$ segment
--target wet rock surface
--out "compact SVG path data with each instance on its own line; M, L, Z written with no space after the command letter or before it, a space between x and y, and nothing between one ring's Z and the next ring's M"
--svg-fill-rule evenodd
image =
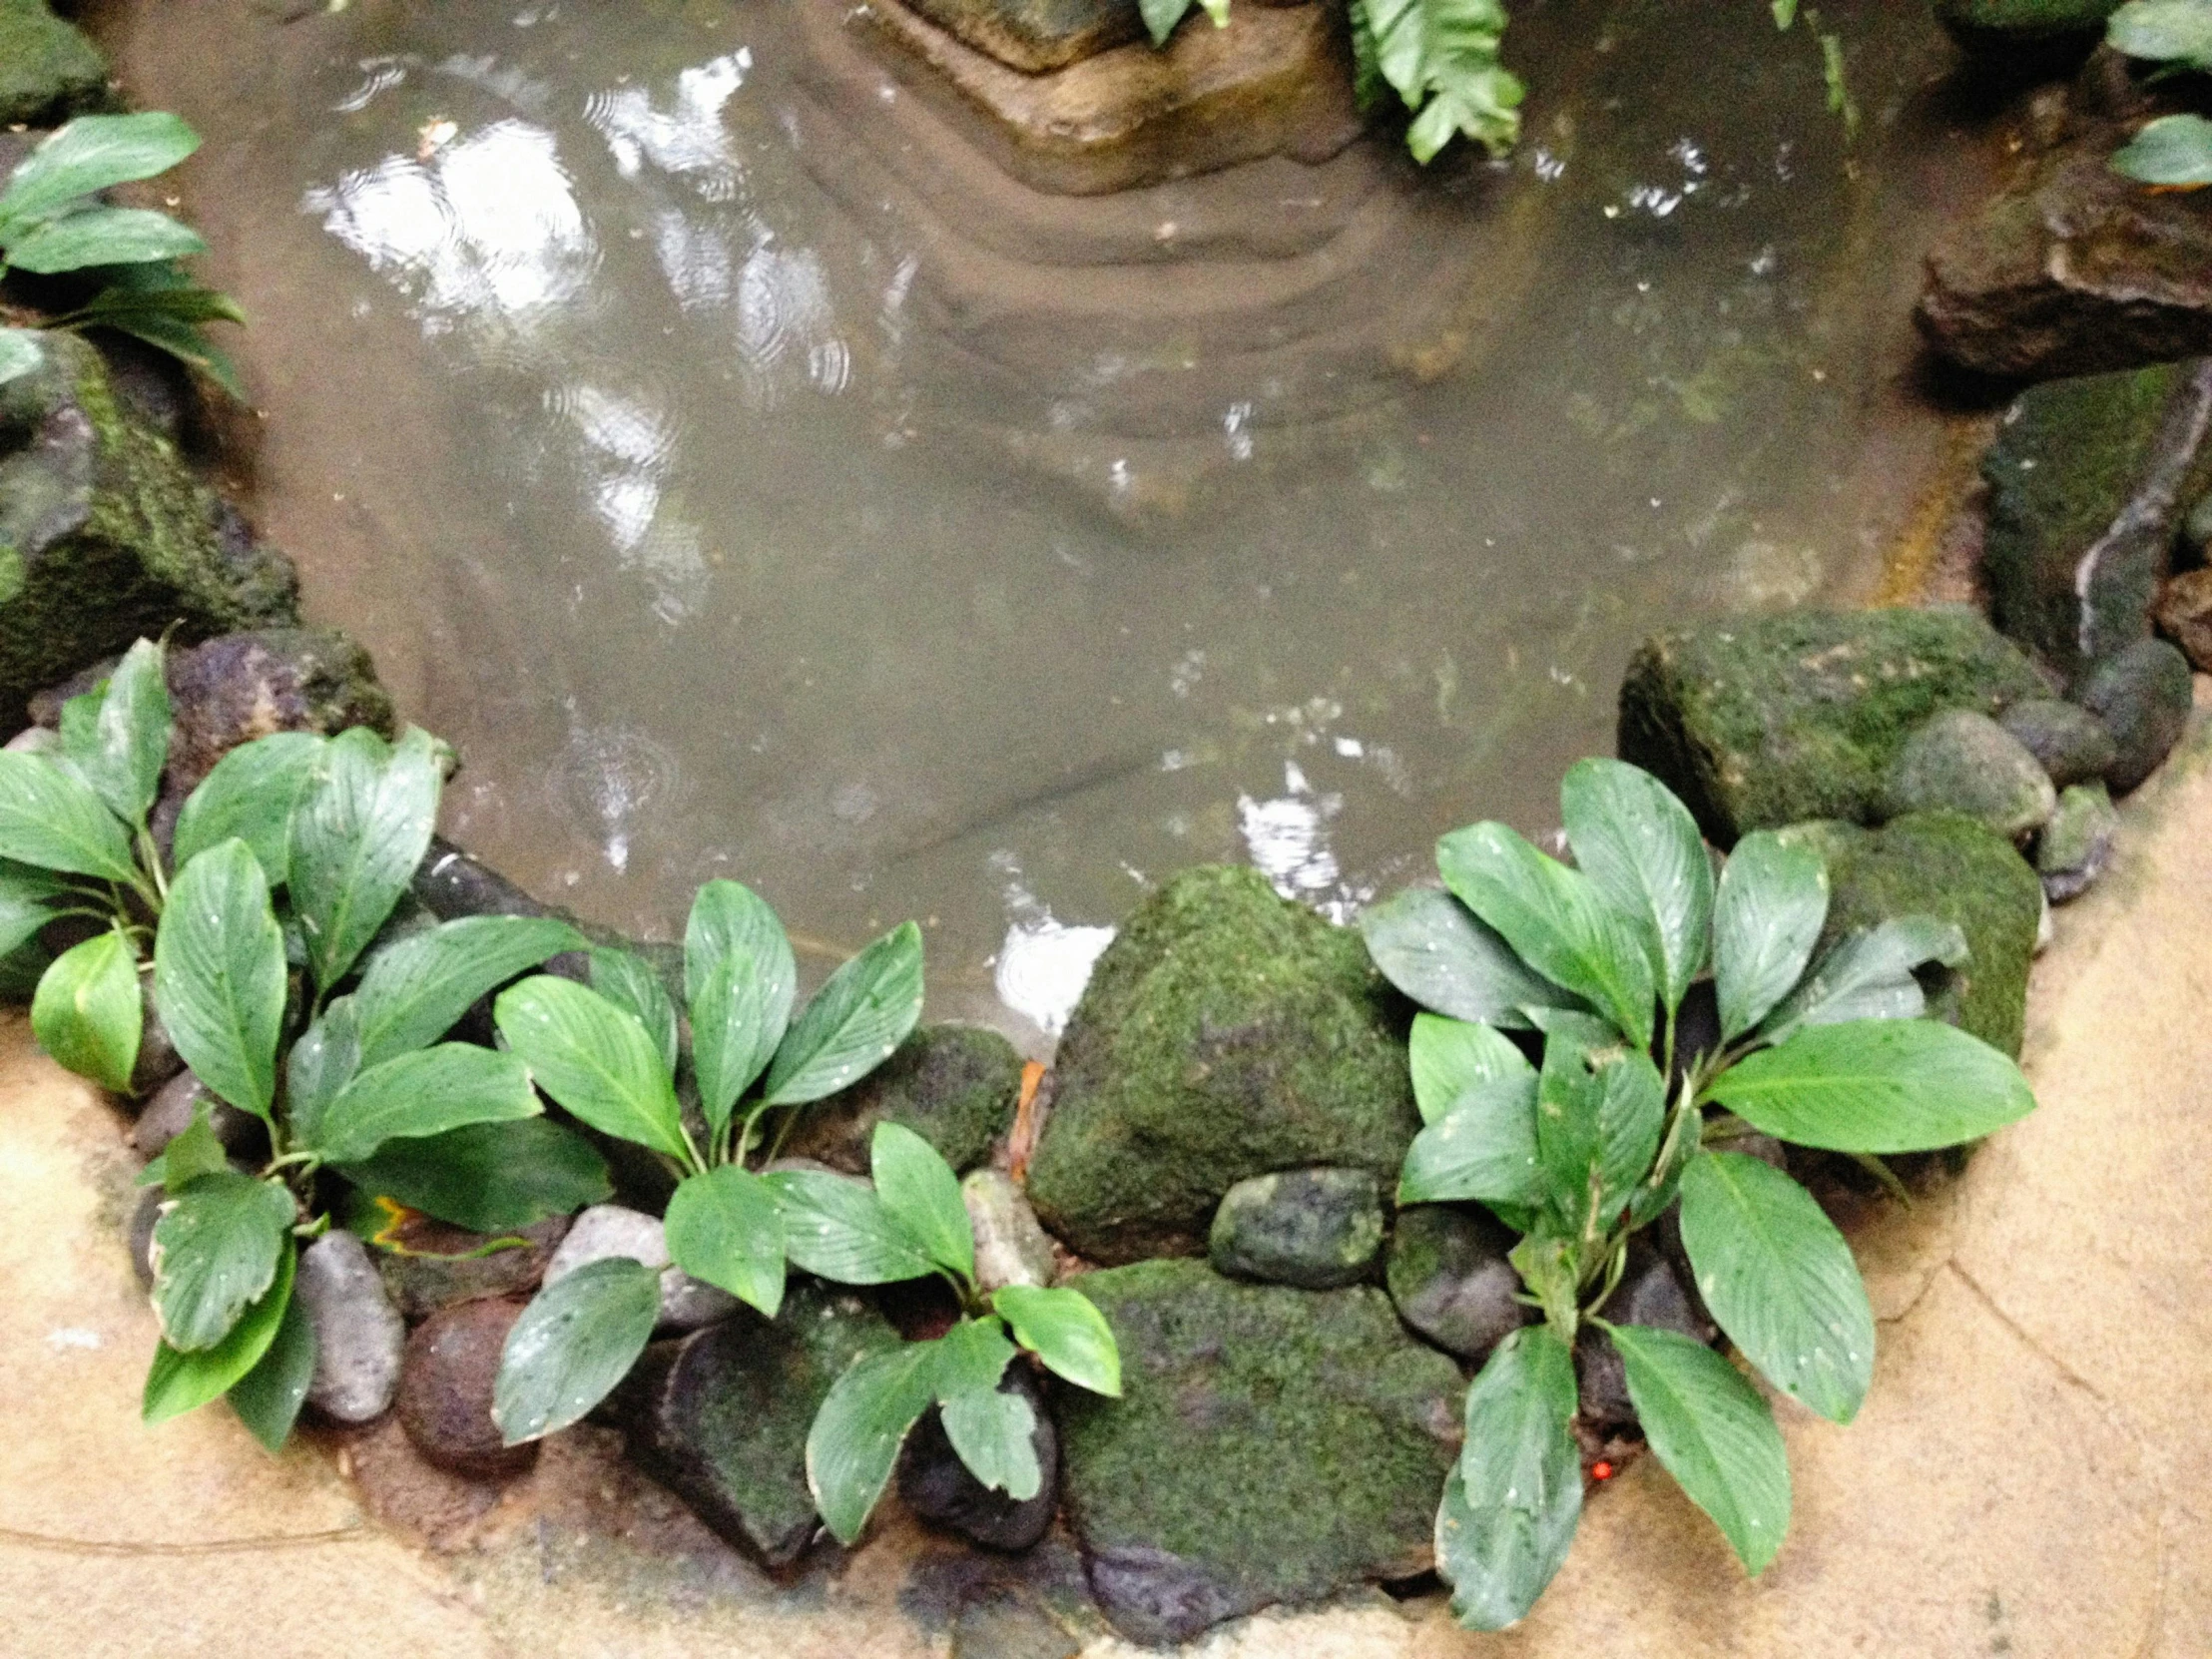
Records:
M978 1169L962 1182L961 1191L974 1239L977 1286L986 1293L1011 1285L1048 1287L1057 1271L1052 1245L1021 1190L1002 1172Z
M1139 39L1146 30L1135 0L909 0L911 9L967 45L1012 68L1031 74L1058 69L1106 49Z
M873 1129L880 1122L894 1122L926 1139L959 1173L967 1171L988 1160L995 1143L1010 1130L1020 1091L1024 1061L1009 1041L997 1032L971 1026L936 1024L917 1028L882 1065L853 1087L808 1109L786 1147L792 1156L812 1158L848 1174L867 1174Z
M2014 840L2043 826L2056 808L2056 794L2051 780L2030 751L1993 720L1971 710L1950 710L1936 716L1908 739L1890 768L1885 791L1886 817L1925 811L1953 811L1961 814Z
M2117 754L2111 735L2098 720L2076 705L2053 699L2035 699L2013 705L1998 718L1998 724L2028 751L2058 790L2101 779Z
M2056 905L2078 897L2103 874L2110 862L2119 822L2107 792L2101 783L2071 787L2060 796L2055 814L2037 837L2036 864L2047 898Z
M228 1154L251 1159L268 1154L268 1130L261 1120L219 1100L201 1084L197 1076L188 1070L180 1072L150 1098L131 1130L131 1145L141 1156L149 1160L161 1154L175 1137L189 1128L203 1101L210 1104L210 1127Z
M522 1313L523 1304L509 1300L481 1300L460 1304L433 1315L409 1335L404 1348L395 1405L405 1435L425 1459L442 1468L474 1478L500 1478L525 1470L538 1456L538 1442L507 1447L491 1413L496 1380L507 1336Z
M2186 729L2194 695L2189 664L2178 649L2166 641L2144 639L2097 666L2082 688L2081 701L2113 734L2117 755L2104 776L2114 795L2127 795L2145 782L2173 750Z
M943 1428L939 1412L933 1408L914 1426L898 1469L898 1490L907 1507L922 1519L992 1550L1023 1551L1036 1544L1049 1528L1059 1500L1059 1437L1039 1382L1026 1364L1018 1360L1009 1367L999 1391L1019 1393L1028 1400L1036 1417L1030 1438L1044 1480L1038 1492L1024 1501L985 1486L962 1463Z
M279 730L327 735L355 726L366 726L388 738L394 734L393 708L364 649L335 629L294 629L253 631L228 635L170 655L166 669L175 718L167 786L176 796L188 795L229 750Z
M1365 1580L1410 1577L1430 1564L1435 1507L1457 1443L1464 1384L1454 1363L1406 1335L1382 1293L1370 1287L1319 1293L1232 1283L1195 1261L1157 1261L1085 1276L1082 1288L1112 1325L1122 1352L1126 1395L1118 1402L1070 1392L1060 1404L1066 1497L1093 1591L1114 1627L1133 1640L1157 1644L1186 1640L1213 1623L1275 1603L1316 1599Z
M1358 935L1277 896L1256 868L1204 866L1177 874L1141 905L1100 959L1058 1051L1056 1095L1028 1172L1027 1191L1040 1219L1080 1255L1107 1263L1202 1250L1215 1205L1236 1181L1275 1170L1328 1163L1393 1178L1418 1124L1402 1045L1410 1013L1375 970Z
M1527 1322L1529 1312L1515 1300L1521 1284L1507 1257L1517 1237L1491 1216L1473 1206L1419 1205L1401 1211L1393 1230L1386 1265L1386 1285L1401 1319L1429 1342L1466 1360L1480 1362L1503 1337Z
M1373 1277L1384 1234L1382 1180L1372 1171L1323 1168L1250 1177L1229 1189L1217 1211L1209 1237L1209 1258L1214 1269L1225 1276L1317 1290L1338 1289Z
M348 1232L332 1231L307 1248L299 1257L294 1295L308 1317L315 1335L317 1357L305 1400L334 1421L350 1424L371 1420L390 1406L399 1382L406 1329L361 1241Z
M1708 1322L1681 1275L1664 1254L1641 1242L1631 1247L1631 1261L1620 1284L1599 1311L1610 1323L1648 1326L1672 1331L1702 1343L1712 1342L1718 1330ZM1575 1355L1583 1418L1596 1426L1611 1430L1637 1421L1627 1387L1624 1366L1610 1341L1596 1327L1585 1327L1577 1337Z

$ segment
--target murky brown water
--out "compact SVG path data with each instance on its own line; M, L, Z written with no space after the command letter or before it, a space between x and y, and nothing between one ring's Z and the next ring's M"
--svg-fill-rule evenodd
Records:
M1761 0L1522 0L1509 54L1534 85L1526 144L1510 166L1413 169L1382 142L1315 170L1280 161L1107 200L1044 199L1010 185L858 49L834 0L360 0L333 12L256 0L152 0L110 19L135 97L185 113L209 138L185 185L255 322L242 348L266 418L261 514L305 568L310 607L367 640L411 715L464 749L448 829L527 884L609 922L668 933L697 881L728 872L759 886L800 933L843 948L907 913L928 918L936 1001L947 1011L1051 1026L1108 926L1160 872L1204 858L1252 857L1287 891L1341 913L1423 867L1436 832L1482 815L1547 827L1559 770L1610 741L1612 687L1636 638L1662 622L1863 589L1936 450L1939 425L1901 395L1913 275L1932 226L1971 173L1930 88L1949 56L1919 4L1834 5L1864 129L1848 151L1809 33L1777 36Z

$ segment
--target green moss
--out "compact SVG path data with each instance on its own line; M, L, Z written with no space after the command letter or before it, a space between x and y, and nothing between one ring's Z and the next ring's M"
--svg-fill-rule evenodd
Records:
M111 106L105 60L81 32L55 16L44 0L0 0L0 126L54 126L74 115Z
M856 1174L867 1173L871 1139L877 1122L895 1122L927 1140L959 1173L986 1162L999 1138L1009 1131L1018 1102L1023 1069L1022 1057L1002 1035L979 1027L939 1024L918 1028L880 1068L853 1087L806 1110L787 1150Z
M1403 1045L1409 1012L1371 965L1361 938L1276 895L1258 870L1205 865L1177 875L1140 906L1101 958L1058 1052L1056 1091L1028 1177L1028 1193L1042 1220L1081 1254L1106 1262L1203 1250L1212 1210L1229 1187L1248 1176L1313 1165L1340 1165L1392 1178L1417 1127Z
M1853 931L1908 914L1931 914L1958 925L1970 946L1968 959L1960 969L1932 976L1930 1010L2016 1057L2024 1034L2026 984L2042 908L2042 888L2034 871L2011 843L1970 819L1950 812L1902 817L1876 832L1841 824L1807 825L1794 831L1820 848L1827 863L1833 892L1821 950Z
M1426 1566L1436 1505L1456 1446L1464 1384L1454 1364L1406 1335L1382 1292L1367 1287L1320 1293L1233 1284L1195 1261L1159 1261L1083 1276L1080 1286L1113 1327L1123 1358L1125 1395L1118 1401L1069 1392L1061 1400L1065 1489L1071 1514L1110 1618L1140 1640L1179 1639L1200 1624L1276 1602L1315 1599L1366 1579L1403 1576Z
M1714 842L1729 846L1745 831L1819 819L1874 822L1880 815L1885 774L1906 739L1936 711L1958 707L1993 715L2012 701L2048 694L2027 659L1976 615L1963 610L1890 609L1848 613L1795 612L1766 618L1705 625L1649 638L1632 661L1620 695L1619 756L1652 772L1684 799Z

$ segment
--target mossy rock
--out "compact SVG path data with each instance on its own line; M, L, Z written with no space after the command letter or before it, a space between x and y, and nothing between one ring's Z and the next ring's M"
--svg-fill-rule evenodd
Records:
M1231 1186L1250 1176L1320 1164L1366 1169L1392 1181L1418 1124L1403 1045L1411 1013L1371 964L1361 937L1276 894L1259 871L1241 866L1203 866L1178 874L1139 907L1100 959L1058 1051L1056 1093L1028 1173L1028 1194L1041 1220L1081 1255L1106 1263L1204 1251L1213 1209Z
M1845 613L1802 612L1698 626L1649 638L1633 658L1620 694L1619 757L1649 770L1683 798L1710 838L1725 847L1750 830L1824 818L1872 824L1881 818L1886 774L1906 740L1934 714L1952 708L1994 715L2014 701L2047 695L2047 688L2021 652L1968 610L1884 609Z
M1215 1623L1274 1603L1316 1600L1366 1581L1408 1577L1430 1565L1435 1510L1457 1446L1465 1385L1454 1363L1407 1335L1382 1292L1367 1287L1318 1293L1229 1282L1198 1261L1153 1261L1082 1277L1080 1287L1113 1327L1123 1361L1124 1395L1118 1402L1066 1389L1061 1396L1064 1489L1094 1594L1117 1629L1141 1643L1180 1642Z
M0 0L0 127L57 125L78 114L112 107L106 63L96 48L77 28L55 16L44 0Z
M2095 35L2121 0L1934 0L1937 19L1961 38L1973 44L2000 42L2028 43Z
M125 649L136 639L170 634L181 645L254 628L297 625L296 573L283 556L220 535L217 500L190 473L172 444L123 414L96 350L74 335L41 334L45 365L0 387L0 732L19 728L33 694Z
M786 1149L791 1155L810 1157L848 1173L867 1174L872 1133L879 1122L892 1122L914 1131L961 1173L987 1162L997 1141L1010 1130L1021 1088L1023 1060L1002 1035L980 1027L940 1024L917 1028L880 1067L852 1087L805 1109Z
M1901 817L1876 832L1838 823L1803 825L1790 832L1814 845L1826 860L1831 882L1830 908L1819 951L1848 934L1897 917L1922 913L1957 924L1966 938L1970 955L1957 970L1933 970L1923 983L1930 991L1930 1011L2016 1058L2023 1038L2026 987L2043 901L2040 879L2012 843L1971 819L1955 813L1927 813Z

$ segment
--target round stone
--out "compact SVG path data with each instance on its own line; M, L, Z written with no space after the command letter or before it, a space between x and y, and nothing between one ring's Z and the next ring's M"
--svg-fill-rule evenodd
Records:
M507 1447L491 1414L495 1387L506 1338L523 1311L519 1302L483 1300L460 1304L430 1317L406 1341L396 1401L399 1420L409 1440L428 1461L459 1474L494 1479L519 1472L535 1461L537 1442Z

